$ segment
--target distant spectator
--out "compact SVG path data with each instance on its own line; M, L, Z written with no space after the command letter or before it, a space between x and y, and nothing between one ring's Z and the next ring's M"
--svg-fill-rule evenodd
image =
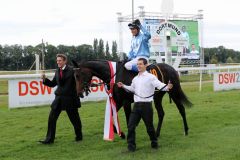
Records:
M189 35L187 31L186 30L186 26L185 25L181 27L183 28L180 30L182 30L182 34L183 38L184 38L188 41L187 42L186 46L183 47L183 54L189 53Z
M199 56L199 52L197 49L196 51L195 44L192 44L191 47L191 52L188 54L187 55L188 59L199 59L200 57Z
M191 47L191 52L189 53L194 54L199 54L199 51L197 49L196 51L195 44L192 44Z

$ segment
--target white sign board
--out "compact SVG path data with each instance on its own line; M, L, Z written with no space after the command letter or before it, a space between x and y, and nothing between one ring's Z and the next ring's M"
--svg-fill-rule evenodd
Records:
M214 91L227 90L236 89L240 89L240 72L224 72L220 73L215 73L214 76Z
M150 46L151 53L152 52L163 52L165 51L164 48L166 46L165 41L163 38L167 38L164 36L164 32L161 32L160 34L156 32L158 30L159 26L159 24L162 24L160 23L165 21L162 19L144 19L144 25L147 30L148 30L151 35L151 39L149 40Z
M180 37L171 37L171 45L174 46L187 46L188 44L188 40L186 38Z
M36 106L48 104L51 104L55 97L54 92L56 88L51 88L44 85L43 84L41 79L16 79L14 80L9 80L8 84L9 84L8 88L9 98L9 108L16 108L23 107ZM94 87L91 88L91 93L87 96L85 96L82 100L81 98L81 102L86 101L95 101L102 100L106 99L107 95L105 91L103 84L102 86ZM91 81L95 83L102 82L101 80L95 77Z

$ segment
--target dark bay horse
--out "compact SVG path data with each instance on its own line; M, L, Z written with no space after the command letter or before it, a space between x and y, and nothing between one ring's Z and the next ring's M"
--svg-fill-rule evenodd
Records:
M184 93L180 85L179 76L176 70L172 67L163 63L154 65L150 65L150 69L151 73L155 73L159 80L166 84L167 84L170 79L174 87L168 92L170 99L172 99L176 105L182 117L183 122L184 126L184 131L185 135L188 135L188 127L185 110L184 106L192 106L192 103L188 99ZM91 80L93 76L100 78L109 87L111 78L110 69L108 61L102 60L94 60L90 61L82 62L78 64L73 61L74 66L76 67L75 72L76 83L77 93L81 96L85 91L88 95L89 88L91 85ZM133 94L125 91L124 89L117 87L116 82L122 82L127 85L131 85L132 79L138 74L131 71L126 70L124 66L124 62L117 62L116 68L115 83L113 87L113 97L116 103L117 109L118 110L123 106L124 108L127 124L130 116L131 110L131 103L133 103ZM157 126L156 133L159 138L160 132L164 116L164 111L162 105L162 99L166 92L162 91L159 91L154 93L154 101L155 107L157 111L159 121Z

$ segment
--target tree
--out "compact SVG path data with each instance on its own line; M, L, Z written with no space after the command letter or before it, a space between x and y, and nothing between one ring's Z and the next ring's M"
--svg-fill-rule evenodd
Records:
M98 40L96 39L94 39L93 46L93 51L95 55L96 59L98 56Z
M205 53L204 57L205 63L211 63L211 59L214 59L213 61L215 62L217 56L217 61L222 63L226 63L227 62L227 58L230 57L232 58L233 62L238 63L240 62L240 52L238 51L236 51L232 49L227 49L223 46L218 46L220 47L208 48L204 48L204 55ZM214 54L216 56L213 58Z
M216 55L213 55L210 61L211 64L217 64L218 63L218 59Z
M234 62L232 58L230 57L228 57L226 61L226 63L233 63Z
M56 67L56 56L59 52L60 53L57 48L57 47L54 46L50 44L46 46L45 59L45 65L46 69L52 69Z
M105 59L104 46L104 41L101 39L100 38L97 52L98 53L98 57L97 58L101 59Z
M112 57L109 51L109 45L107 41L106 45L105 49L106 47L106 58L107 60L111 60L112 58Z
M118 61L119 59L118 55L117 54L117 45L116 41L113 41L112 44L112 58L114 61Z
M28 46L24 46L23 49L22 58L23 56L22 61L23 65L21 69L27 70L31 69L30 68L33 64L35 60L35 48L33 46L29 45Z
M96 55L92 46L91 45L83 44L84 45L80 45L76 47L77 51L77 55L76 60L78 61L87 60L96 59Z
M1 56L0 61L0 70L3 70L3 53L1 52L3 52L2 49L3 49L1 44L0 47L0 58Z

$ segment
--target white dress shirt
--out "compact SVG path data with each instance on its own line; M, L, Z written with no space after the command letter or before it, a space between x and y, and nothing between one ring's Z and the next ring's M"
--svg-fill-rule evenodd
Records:
M152 95L154 94L155 90L155 88L160 89L166 85L157 79L157 77L152 74L151 74L146 71L142 73L140 73L133 79L131 84L130 86L124 85L123 84L123 88L124 88L134 93L134 102L149 102L153 101L153 96L150 95ZM167 91L167 90L166 86L163 90L163 91ZM148 97L150 98L145 98ZM150 97L148 96L152 96Z
M63 71L66 67L66 66L65 64L62 68Z

